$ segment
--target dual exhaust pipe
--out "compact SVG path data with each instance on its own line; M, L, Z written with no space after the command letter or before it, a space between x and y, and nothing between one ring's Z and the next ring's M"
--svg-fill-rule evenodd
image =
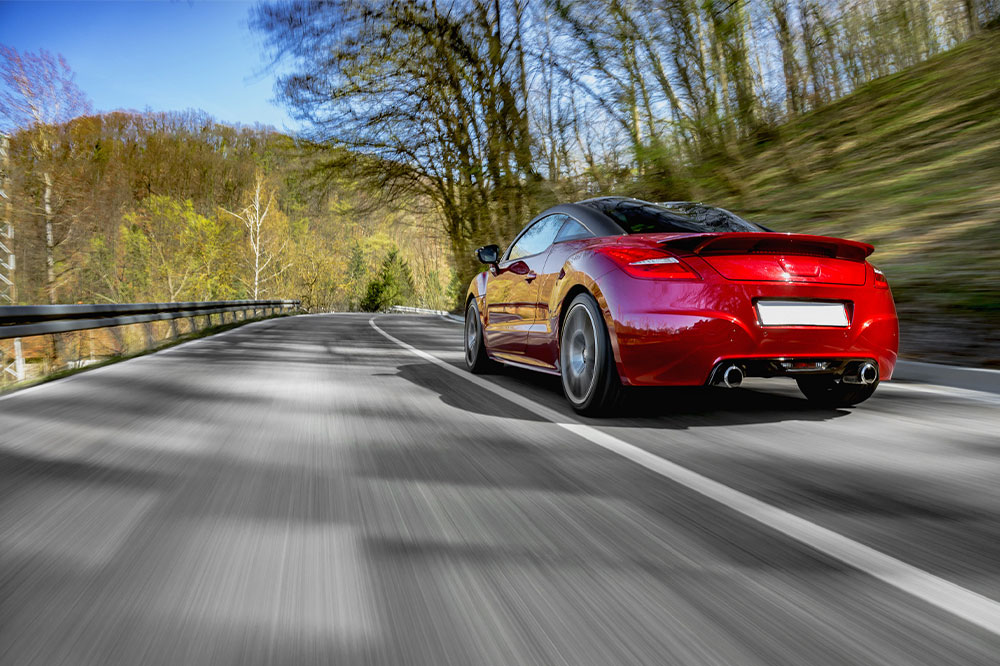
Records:
M843 383L861 385L871 385L878 381L879 375L877 366L871 362L863 362L854 368L849 368L840 378ZM729 388L738 388L745 377L745 371L738 365L731 364L720 369L716 374L712 384Z

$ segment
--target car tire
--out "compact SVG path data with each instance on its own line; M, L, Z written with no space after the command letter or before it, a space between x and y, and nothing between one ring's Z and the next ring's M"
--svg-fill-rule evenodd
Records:
M559 347L561 376L564 393L574 410L581 414L593 416L608 413L618 406L623 390L616 366L608 332L600 308L591 294L584 293L577 296L570 304L562 321Z
M809 401L819 406L828 407L846 407L855 405L865 401L872 396L878 385L878 380L871 384L849 384L838 381L836 377L822 375L818 376L797 378L797 383L800 390Z
M465 327L464 344L465 360L468 370L474 374L485 374L496 371L500 364L490 359L486 351L481 318L475 299L469 302L465 315Z

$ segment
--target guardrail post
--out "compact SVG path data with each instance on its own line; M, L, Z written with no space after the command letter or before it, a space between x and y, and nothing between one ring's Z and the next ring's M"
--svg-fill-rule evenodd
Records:
M2 373L6 381L7 375L11 376L15 382L23 381L25 377L25 367L20 338L14 338L13 343L13 359L9 360L6 356L2 359Z
M25 365L21 341L21 338L15 338L14 342L15 358L15 374L17 381L23 381L25 378Z

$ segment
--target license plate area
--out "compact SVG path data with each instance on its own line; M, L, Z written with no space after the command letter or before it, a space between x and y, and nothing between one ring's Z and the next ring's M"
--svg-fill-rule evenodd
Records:
M818 327L836 327L845 328L850 325L846 303L837 302L800 301L758 300L755 305L760 325L766 327L795 327L799 326Z

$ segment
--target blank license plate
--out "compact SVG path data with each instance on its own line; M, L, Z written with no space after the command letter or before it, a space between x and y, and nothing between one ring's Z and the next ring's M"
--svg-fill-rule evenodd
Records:
M789 301L758 301L756 306L760 323L764 326L814 326L847 327L849 323L845 305L841 303L832 303Z

